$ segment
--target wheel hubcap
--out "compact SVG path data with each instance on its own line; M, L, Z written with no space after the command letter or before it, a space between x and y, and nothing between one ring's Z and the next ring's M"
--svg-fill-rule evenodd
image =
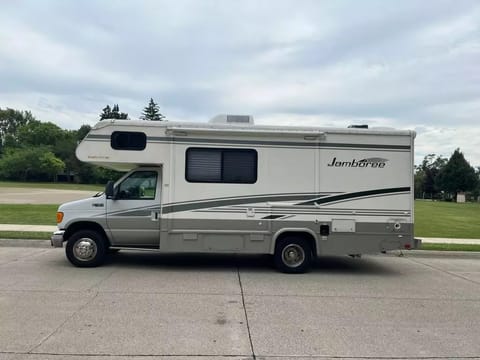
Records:
M92 239L86 238L82 238L78 240L77 241L73 247L73 252L76 258L81 261L87 261L92 260L95 256L97 252L97 248L96 244Z
M290 267L297 267L301 265L304 261L305 259L305 253L302 247L296 244L289 244L283 249L282 253L282 257L284 264Z

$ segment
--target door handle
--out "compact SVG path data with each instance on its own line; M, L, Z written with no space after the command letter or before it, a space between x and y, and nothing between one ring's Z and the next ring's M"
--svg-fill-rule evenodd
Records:
M157 211L152 211L151 214L151 220L154 221L158 221L159 219L159 212Z

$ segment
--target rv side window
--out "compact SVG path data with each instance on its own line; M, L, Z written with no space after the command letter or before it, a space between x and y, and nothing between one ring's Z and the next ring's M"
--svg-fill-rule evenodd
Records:
M141 200L155 200L157 177L157 172L153 171L138 171L133 173L127 178L123 180L118 189L118 199Z
M146 146L146 137L145 133L141 132L134 132L114 131L111 136L111 148L118 150L138 150L136 151L144 150Z
M190 182L238 183L255 183L257 180L257 154L256 150L250 149L226 149L204 148L188 148L186 154L186 180Z

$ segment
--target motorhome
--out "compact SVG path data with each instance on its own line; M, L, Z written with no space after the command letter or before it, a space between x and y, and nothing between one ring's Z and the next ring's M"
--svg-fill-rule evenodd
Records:
M285 272L306 272L315 258L325 255L356 255L416 247L413 235L413 159L415 133L411 131L386 129L267 126L254 125L252 116L225 115L216 117L207 123L127 120L106 120L98 122L77 147L76 155L81 161L126 172L118 181L108 183L104 192L93 197L60 205L57 215L58 230L52 235L52 245L61 248L66 241L66 256L74 266L87 267L101 265L109 250L128 249L149 249L161 252L271 254L278 269Z

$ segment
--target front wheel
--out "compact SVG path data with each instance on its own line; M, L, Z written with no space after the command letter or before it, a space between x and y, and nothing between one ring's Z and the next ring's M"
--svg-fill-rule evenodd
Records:
M303 273L309 270L312 262L312 250L308 241L304 238L290 237L286 237L277 241L274 257L276 267L281 271L287 273Z
M69 261L74 265L78 267L93 267L101 265L105 259L107 249L105 240L103 236L94 230L82 230L77 232L76 232L68 239L66 247L66 255Z

